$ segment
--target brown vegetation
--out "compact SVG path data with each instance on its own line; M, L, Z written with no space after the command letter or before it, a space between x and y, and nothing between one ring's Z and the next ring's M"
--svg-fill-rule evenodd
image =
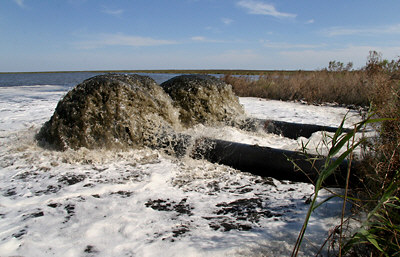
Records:
M327 102L349 105L352 104L362 106L368 106L370 98L370 91L365 72L357 71L338 71L320 70L322 71L306 72L299 71L289 74L283 74L278 72L262 75L257 79L247 76L243 76L239 77L230 75L226 75L222 78L225 82L231 84L235 93L240 96L249 96L288 101L301 100L311 103L317 104Z
M359 196L355 205L368 214L359 231L347 240L339 254L345 253L350 256L358 256L367 254L373 256L399 256L400 252L400 132L400 59L391 61L383 60L381 54L371 51L364 69L350 71L352 64L344 65L337 61L330 62L328 69L310 72L294 72L286 74L278 72L265 74L258 77L224 75L223 80L227 83L231 84L235 93L240 96L248 96L289 101L303 100L311 104L330 102L346 105L368 106L376 118L383 119L377 126L380 135L375 142L368 144L372 150L365 159L363 166L358 175L361 188L353 188L353 196Z
M377 117L386 119L380 124L379 129L380 135L376 144L372 145L373 150L374 150L366 163L364 177L365 186L362 190L367 209L371 210L368 216L370 218L366 224L367 232L357 234L349 242L353 250L360 246L361 242L366 240L372 251L378 256L399 256L400 252L400 150L400 59L391 61L382 60L381 55L376 52L370 52L365 70L371 90L370 92L371 96L370 100L372 110ZM356 238L357 247L353 247L354 238Z

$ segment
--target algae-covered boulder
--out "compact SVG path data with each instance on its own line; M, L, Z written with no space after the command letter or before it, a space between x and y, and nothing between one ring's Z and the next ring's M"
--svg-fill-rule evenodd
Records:
M235 122L238 118L243 116L244 111L237 98L233 92L231 86L212 76L206 75L182 75L173 78L161 84L161 87L170 95L174 102L174 106L179 108L180 113L179 117L183 124L188 127L200 123L207 125L214 125L220 123L231 124Z
M59 102L53 115L49 121L44 124L37 137L40 142L59 150L64 150L68 147L74 149L85 147L90 149L97 148L122 148L147 145L151 146L156 145L160 135L168 135L169 131L173 132L180 127L179 114L178 110L173 107L171 99L155 81L149 77L136 75L108 74L93 77L84 81L73 89Z

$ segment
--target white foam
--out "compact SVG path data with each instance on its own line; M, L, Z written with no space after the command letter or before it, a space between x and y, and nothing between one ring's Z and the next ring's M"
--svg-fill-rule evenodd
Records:
M269 180L237 171L222 165L212 164L203 160L175 159L155 150L145 149L122 152L82 149L75 151L55 152L38 147L33 138L42 124L50 118L59 99L65 92L50 92L47 87L22 88L0 88L0 254L8 256L81 256L85 255L110 256L267 256L289 255L299 232L308 206L305 201L313 192L312 185L305 183L290 183L273 179ZM267 108L269 101L241 98L247 112L260 118L282 117L289 121L335 125L340 114L328 114L326 109L320 112L316 106L303 106L295 111L285 107L287 103L272 101L273 111ZM312 215L301 255L316 254L313 245L319 247L331 229L337 224L340 213L340 200L328 202ZM297 147L297 141L277 136L238 131L232 128L206 128L199 126L191 132L262 145L292 149ZM261 205L249 209L259 213L259 221L239 220L234 211L224 213L225 205L242 199L252 199ZM252 226L251 230L224 230L215 228L220 222ZM271 216L260 214L264 211L271 211ZM302 111L319 115L301 115Z
M342 119L346 116L345 127L351 127L357 122L361 121L361 117L357 111L347 109L342 107L324 106L315 106L293 102L286 102L274 100L269 100L258 98L248 97L244 98L240 98L240 102L244 107L249 115L257 118L275 120L306 124L313 124L327 126L338 127L341 123Z

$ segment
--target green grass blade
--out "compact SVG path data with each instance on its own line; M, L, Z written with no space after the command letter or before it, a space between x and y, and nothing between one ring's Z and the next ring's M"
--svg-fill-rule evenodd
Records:
M323 204L336 197L339 197L335 195L333 195L325 199L319 203L314 206L313 205L312 211L313 211Z
M359 141L350 148L343 153L333 162L329 164L329 166L324 169L318 179L316 184L321 185L323 181L331 175L336 169L346 158L361 142L362 141Z

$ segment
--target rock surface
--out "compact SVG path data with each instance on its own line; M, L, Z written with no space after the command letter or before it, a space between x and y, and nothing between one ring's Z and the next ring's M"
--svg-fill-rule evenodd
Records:
M179 111L173 107L171 99L155 81L149 77L137 75L107 74L93 77L84 81L72 90L59 102L53 115L49 121L44 124L37 137L40 143L59 150L64 150L68 148L76 149L82 147L91 149L98 148L123 148L139 146L153 146L159 144L159 135L167 135L180 129L180 122L178 117Z
M244 110L232 90L231 86L223 82L212 76L206 75L182 75L173 78L161 84L161 87L170 95L174 102L174 106L180 109L180 113L179 117L184 126L189 127L200 123L207 125L215 125L219 123L234 124L236 120L244 115Z

